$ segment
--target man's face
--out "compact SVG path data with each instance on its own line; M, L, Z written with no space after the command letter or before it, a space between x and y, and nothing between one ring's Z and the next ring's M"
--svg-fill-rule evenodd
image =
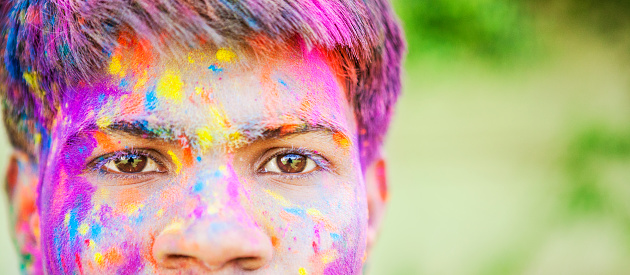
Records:
M224 48L193 51L177 57L153 53L149 45L138 43L114 51L102 82L90 86L79 83L65 95L70 100L63 104L53 127L48 157L45 161L39 204L43 264L54 273L188 273L213 272L229 274L246 271L269 274L351 274L360 271L366 256L367 202L357 143L357 128L352 110L335 72L318 50L281 51L269 58L246 56Z

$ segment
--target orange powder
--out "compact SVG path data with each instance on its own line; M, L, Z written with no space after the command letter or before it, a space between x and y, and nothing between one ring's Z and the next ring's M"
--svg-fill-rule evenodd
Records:
M123 102L122 107L122 111L126 114L133 115L137 114L142 110L143 106L144 99L143 98L140 94L136 93L132 93L127 96Z
M141 200L141 196L139 191L136 189L130 188L129 190L120 194L116 209L119 209L120 212L126 214L130 212L134 212L136 211L138 207L137 203Z
M283 135L290 133L292 133L296 131L299 127L302 127L299 125L285 125L280 128L280 134Z
M118 264L121 262L122 258L122 256L118 248L114 247L111 247L103 256L104 262L106 262L110 264Z
M102 132L96 131L93 135L99 145L104 149L108 151L113 151L117 149L116 147L117 147L115 143L106 135Z
M350 145L350 141L343 133L339 132L335 132L333 135L333 139L338 146L344 149L348 148Z
M277 249L279 245L279 241L280 242L278 238L276 236L272 236L271 239L271 240L273 247Z
M192 151L191 147L188 147L183 150L183 163L186 167L190 167L192 165L193 161Z

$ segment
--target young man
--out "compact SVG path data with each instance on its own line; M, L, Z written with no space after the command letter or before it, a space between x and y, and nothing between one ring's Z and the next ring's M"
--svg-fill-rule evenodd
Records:
M25 273L73 274L186 274L201 273L224 274L360 274L378 230L388 193L381 147L400 88L400 63L404 46L396 19L386 0L267 0L263 1L185 0L10 0L4 2L2 91L5 124L14 148L7 174L7 192L10 200L15 234Z

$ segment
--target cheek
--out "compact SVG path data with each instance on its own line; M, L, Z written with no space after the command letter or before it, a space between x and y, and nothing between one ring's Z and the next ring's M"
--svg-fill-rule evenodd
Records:
M355 273L362 263L365 247L367 224L366 206L363 197L365 192L358 192L362 187L353 187L359 184L350 180L344 182L332 177L324 177L320 185L316 187L301 186L297 194L288 192L283 188L260 189L255 198L257 207L259 224L266 230L271 237L274 247L276 260L288 263L302 263L302 266L296 268L303 268L310 274L350 274ZM296 258L307 259L307 262L301 261Z

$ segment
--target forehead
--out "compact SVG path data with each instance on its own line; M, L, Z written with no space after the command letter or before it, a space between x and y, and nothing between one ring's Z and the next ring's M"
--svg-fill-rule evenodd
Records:
M146 43L139 42L118 47L111 56L108 67L98 85L86 85L75 88L75 104L66 104L66 125L71 127L83 127L94 124L103 129L121 122L139 122L151 129L160 129L161 134L175 137L183 135L200 139L211 137L213 143L228 142L236 135L250 139L267 131L293 125L305 125L329 128L349 136L355 132L354 117L337 71L320 51L303 47L286 48L262 55L252 51L245 53L229 48L206 47L169 54L155 51Z

